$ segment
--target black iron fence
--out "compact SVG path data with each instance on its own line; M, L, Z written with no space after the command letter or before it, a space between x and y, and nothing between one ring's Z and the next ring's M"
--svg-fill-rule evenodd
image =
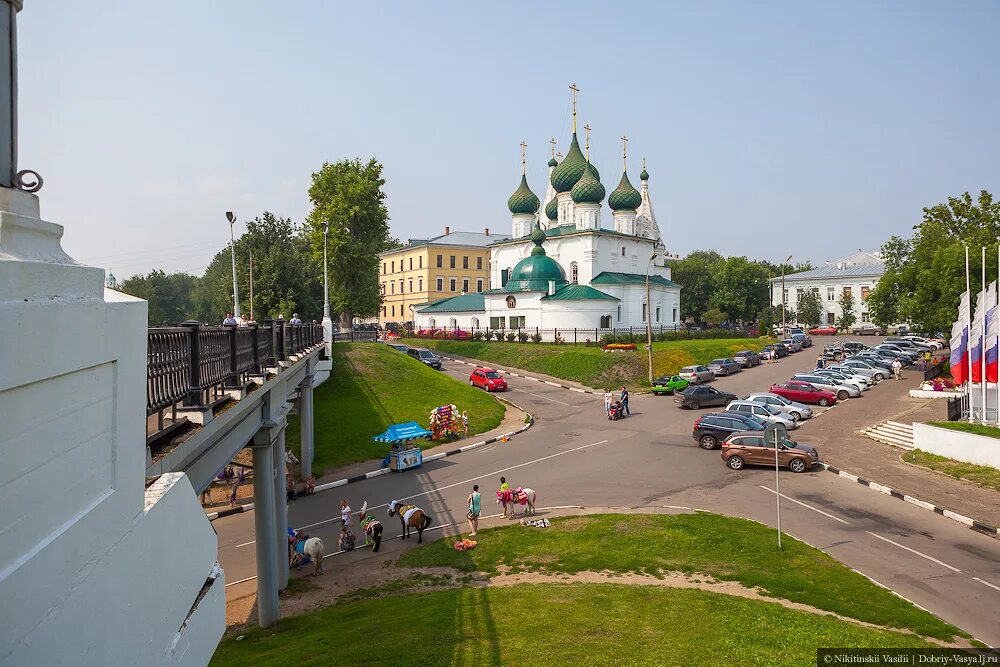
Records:
M292 325L282 321L266 320L246 327L228 326L206 326L192 320L175 327L148 329L147 360L147 415L160 414L166 409L182 404L186 406L204 406L210 402L210 395L216 395L226 387L240 387L245 385L251 376L261 376L266 368L324 342L322 326L315 323Z
M379 335L379 331L362 330L357 331L339 332L333 333L333 342L370 342L378 340Z
M649 333L645 326L626 328L549 328L527 327L515 329L465 328L456 327L423 329L409 328L399 331L400 335L411 337L462 340L522 342L552 342L573 345L604 345L612 343L640 344L646 342ZM737 327L700 330L671 325L652 326L652 340L657 341L688 340L758 337L759 331L753 327ZM373 332L353 332L353 337ZM349 340L366 340L361 338L350 338Z

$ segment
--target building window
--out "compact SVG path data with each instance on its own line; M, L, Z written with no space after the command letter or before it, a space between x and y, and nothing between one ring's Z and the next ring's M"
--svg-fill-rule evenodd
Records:
M843 293L845 297L850 297L852 293L852 288L850 287L844 287L843 289Z
M413 291L413 280L411 279L409 279L408 284L408 290L411 294Z
M384 261L383 264L382 269L382 273L384 276L387 272L387 265Z
M402 295L404 292L404 282L401 278L399 281L399 290Z
M619 304L617 307L617 311L616 316L617 314L616 322L620 322L622 318L622 312L621 307Z
M395 271L395 263L393 260L390 264L390 268L392 273L396 272Z
M471 326L471 328L476 329L478 329L480 325L479 323L479 319L477 317L473 317L470 322Z
M456 291L457 281L454 277L449 279L450 290L451 292L455 292Z
M418 268L423 268L422 255L418 257Z
M647 318L647 305L643 302L641 310L642 314L641 319L645 322Z
M449 321L449 328L454 329L452 330L457 329L457 319L455 318L450 318Z
M783 290L783 299L786 303L788 300L789 294L789 290L787 288Z
M496 330L497 329L502 329L504 321L505 321L503 317L490 317L490 329Z
M433 329L436 328L436 319L432 317L428 320L428 324L429 328Z
M509 328L514 329L520 329L525 327L525 316L509 316Z
M454 269L455 267L456 269L456 256L450 256L450 268Z
M483 279L477 279L476 283L477 293L483 291Z
M501 272L501 287L506 285L509 277L510 269L503 269Z
M570 266L571 270L571 283L576 284L578 283L578 266L577 262L572 262Z
M386 317L387 313L387 309L386 306L382 306L382 314L383 318Z
M413 268L413 264L412 257L408 258L408 266L409 270L412 270Z
M395 316L395 305L391 306L391 315L394 316Z
M661 314L661 309L658 305L655 310L655 322L659 323L660 322Z
M467 293L469 292L469 288L470 282L468 278L462 280L462 289L463 293Z
M864 285L861 289L861 301L866 302L869 296L870 292L870 287Z
M437 255L437 267L442 269L443 265L443 255L438 254L440 255Z
M463 256L462 268L464 269L468 269L469 267L469 257L467 256Z
M436 281L436 291L441 292L443 291L443 278L437 278Z
M391 294L395 294L395 284L394 282L390 282L390 292Z
M835 301L835 288L833 287L828 287L827 290L827 299L830 303L831 302Z
M380 291L383 296L386 294L386 286L384 282L380 284Z
M423 292L423 283L422 278L418 278L418 292Z
M835 314L832 312L828 312L827 315L827 324L832 326L835 322Z
M483 266L483 259L481 256L476 258L476 269L478 270L482 270Z
M607 329L612 327L611 315L604 315L600 317L600 328Z
M867 312L862 312L861 315L861 322L863 323L867 323L869 319L869 313Z
M804 294L805 290L802 288L797 288L796 292L797 300L801 300Z
M675 306L672 310L672 322L675 323L678 321L678 310Z
M626 249L624 245L621 248L621 255L623 258L626 254Z

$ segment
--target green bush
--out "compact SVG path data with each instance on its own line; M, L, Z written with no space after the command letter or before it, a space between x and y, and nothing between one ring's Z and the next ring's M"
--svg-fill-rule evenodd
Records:
M514 342L517 335L513 332L509 332L506 334L506 338L507 342Z
M517 338L519 342L524 343L528 340L528 335L525 331L521 330L520 329L517 333Z
M531 335L531 341L536 344L541 342L541 335L537 333Z
M474 341L479 341L483 340L483 336L484 336L483 332L479 331L475 331L472 336Z

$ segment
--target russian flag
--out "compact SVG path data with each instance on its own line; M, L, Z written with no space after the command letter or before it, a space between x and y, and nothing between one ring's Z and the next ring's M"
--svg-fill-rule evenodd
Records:
M961 318L953 324L951 341L950 342L950 372L955 383L960 385L965 383L969 380L968 373L968 329L964 321Z
M986 381L996 383L998 380L998 334L1000 334L1000 321L998 307L995 306L987 312L986 351Z
M988 332L991 325L991 319L994 315L997 304L995 295L996 283L994 282L978 294L974 318L972 324L970 336L970 353L972 369L971 374L973 384L983 382L983 357L988 346Z

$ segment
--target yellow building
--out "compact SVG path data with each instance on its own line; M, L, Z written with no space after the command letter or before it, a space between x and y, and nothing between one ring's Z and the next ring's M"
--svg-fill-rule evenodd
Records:
M389 323L400 324L413 321L412 307L460 294L480 292L490 289L490 255L489 244L510 239L508 235L490 234L488 228L481 232L453 232L446 226L444 235L428 239L411 239L407 245L380 254L379 278L383 300L379 316L379 324L384 327Z

